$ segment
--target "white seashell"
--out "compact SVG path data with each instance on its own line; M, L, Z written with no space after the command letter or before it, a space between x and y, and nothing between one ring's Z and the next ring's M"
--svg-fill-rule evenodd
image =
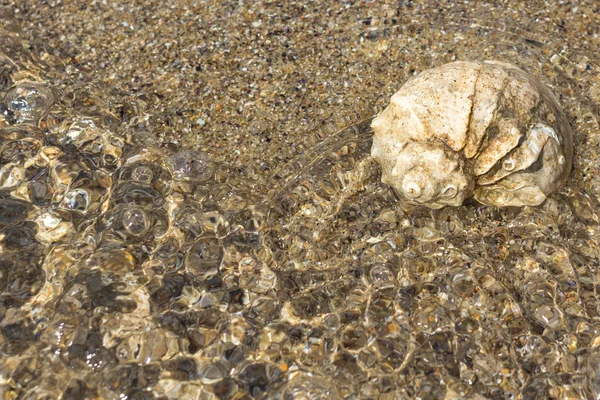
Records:
M549 89L532 76L513 65L491 61L479 62L454 62L425 71L407 82L391 99L391 104L373 120L371 125L375 133L370 155L382 166L382 182L392 186L399 195L408 202L434 208L461 205L466 198L472 197L484 204L498 206L540 205L549 194L564 184L571 169L573 150L572 131L556 99Z

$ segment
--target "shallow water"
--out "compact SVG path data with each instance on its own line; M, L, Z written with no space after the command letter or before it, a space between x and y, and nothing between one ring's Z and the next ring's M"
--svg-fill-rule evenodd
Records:
M2 105L0 172L0 392L5 399L258 398L586 399L600 397L600 303L598 299L600 230L598 157L600 89L597 61L591 51L598 42L593 5L518 10L499 4L482 5L373 3L221 5L198 2L107 4L99 2L87 7L73 4L6 5L0 62ZM572 181L538 208L497 209L472 203L434 211L402 206L389 188L379 182L379 169L368 157L370 146L369 118L388 101L390 95L413 73L453 60L493 58L515 63L545 81L559 97L574 130L576 150Z

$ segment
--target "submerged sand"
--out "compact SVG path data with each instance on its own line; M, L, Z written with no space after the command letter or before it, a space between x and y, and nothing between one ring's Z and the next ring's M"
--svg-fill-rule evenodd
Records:
M26 179L49 187L48 199L18 198L7 189L2 192L0 291L0 395L7 399L188 398L346 398L499 399L594 398L600 394L600 303L597 297L600 278L599 152L600 84L597 53L600 43L600 5L596 2L388 2L224 2L190 1L10 1L2 3L3 55L19 62L8 76L33 77L52 89L57 102L36 124L3 114L3 132L16 126L47 148L60 147L71 175L64 177L55 164L42 165ZM455 60L494 59L514 63L543 80L557 95L575 132L575 166L569 186L538 208L498 210L473 203L437 211L404 208L379 180L377 167L366 161L370 144L365 122L329 141L341 129L376 114L405 80L421 70ZM102 150L91 157L88 144L63 142L74 122L91 119L104 133L88 133ZM90 196L89 207L81 210L54 194L80 189ZM64 230L42 236L39 215L51 215ZM122 150L114 164L104 157L111 143Z

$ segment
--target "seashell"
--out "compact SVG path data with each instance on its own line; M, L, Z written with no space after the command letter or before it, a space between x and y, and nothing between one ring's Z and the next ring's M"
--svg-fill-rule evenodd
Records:
M573 150L572 132L568 122L557 100L550 90L534 77L513 65L494 61L478 62L453 62L423 72L406 83L391 99L391 104L373 120L371 125L375 133L371 153L382 169L382 182L392 186L399 196L410 203L423 205L434 209L446 206L458 206L471 197L483 204L497 206L533 206L541 204L549 194L564 184L571 169Z

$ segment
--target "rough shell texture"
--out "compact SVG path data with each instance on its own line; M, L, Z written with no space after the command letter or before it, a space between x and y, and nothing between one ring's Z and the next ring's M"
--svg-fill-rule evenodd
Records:
M372 127L375 133L371 153L382 167L382 181L392 186L399 195L408 202L438 208L448 205L458 206L469 196L484 204L499 206L540 205L549 194L564 184L571 169L573 149L571 129L556 99L549 89L532 76L513 65L492 61L479 62L455 62L425 71L407 82L391 99L390 105L373 120Z

